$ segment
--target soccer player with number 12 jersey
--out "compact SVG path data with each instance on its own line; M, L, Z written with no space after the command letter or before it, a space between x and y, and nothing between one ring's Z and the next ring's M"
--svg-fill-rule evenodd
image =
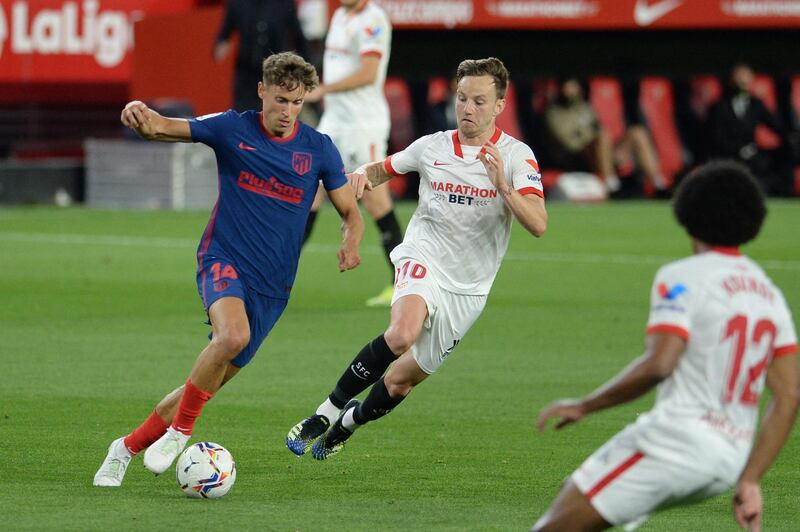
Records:
M557 430L594 412L633 400L659 385L655 406L596 451L569 478L548 511L534 526L535 531L599 530L618 525L632 531L652 513L679 504L687 504L719 495L735 485L734 514L740 526L759 531L763 504L759 482L779 452L792 429L798 406L797 339L792 317L781 292L756 262L741 254L738 247L757 236L766 213L764 197L750 171L734 162L712 162L688 175L678 189L674 202L675 216L691 237L694 255L663 266L656 275L652 290L645 353L611 380L584 398L558 401L541 410L538 427L543 431L549 419L558 417ZM773 393L761 424L757 429L759 399L765 384Z

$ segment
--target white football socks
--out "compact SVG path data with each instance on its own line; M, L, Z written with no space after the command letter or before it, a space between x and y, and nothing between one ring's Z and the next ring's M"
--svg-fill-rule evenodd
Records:
M342 411L332 403L329 398L325 398L327 399L321 404L320 404L315 413L319 415L325 416L331 424L335 422L338 418L341 412Z
M342 426L346 429L351 432L355 431L357 428L361 426L354 421L354 413L356 408L354 407L345 412L342 418Z

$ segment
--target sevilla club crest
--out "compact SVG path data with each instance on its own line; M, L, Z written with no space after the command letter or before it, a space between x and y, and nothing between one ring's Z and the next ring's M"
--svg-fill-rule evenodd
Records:
M312 166L312 155L307 153L297 152L293 153L292 165L295 172L301 176L305 174L311 170Z

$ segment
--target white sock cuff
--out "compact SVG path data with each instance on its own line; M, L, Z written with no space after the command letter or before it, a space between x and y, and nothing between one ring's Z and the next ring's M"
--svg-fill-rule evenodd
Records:
M331 423L335 422L338 418L341 412L342 411L332 403L328 397L322 404L321 403L314 414L325 416L328 420Z

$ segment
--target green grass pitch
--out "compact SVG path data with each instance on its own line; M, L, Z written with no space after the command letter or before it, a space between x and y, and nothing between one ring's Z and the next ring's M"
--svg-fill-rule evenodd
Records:
M388 283L389 275L371 222L362 249L363 265L353 272L338 273L335 256L339 223L332 208L325 208L303 257L289 307L253 362L208 404L196 427L193 441L211 440L225 445L237 459L238 480L230 495L218 501L189 500L182 495L171 473L154 478L136 457L121 489L92 488L91 481L110 441L137 426L164 394L183 382L208 333L195 283L195 249L209 213L113 212L83 209L7 208L0 210L0 503L6 530L436 530L526 530L547 507L562 481L592 451L652 403L652 394L633 404L599 414L560 432L536 433L534 425L538 410L552 399L589 392L641 352L651 279L660 263L688 254L689 244L665 203L632 203L589 206L551 204L548 234L538 241L515 225L509 250L483 315L439 373L420 386L395 413L358 432L341 454L326 462L295 458L282 444L289 427L317 407L355 352L387 326L388 310L366 308L362 303ZM745 252L763 263L800 316L800 204L772 201L764 232ZM800 516L799 432L797 428L765 482L765 530L797 530ZM728 496L655 516L641 530L736 530ZM400 205L401 218L408 220L413 205Z

